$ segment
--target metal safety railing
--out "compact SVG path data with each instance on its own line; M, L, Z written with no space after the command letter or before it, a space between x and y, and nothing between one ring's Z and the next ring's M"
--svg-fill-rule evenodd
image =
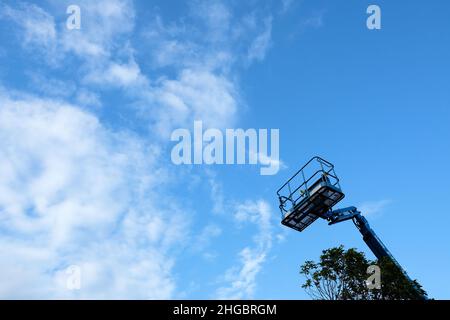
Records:
M282 217L300 202L310 197L310 189L314 184L320 180L340 190L339 178L337 176L334 169L334 165L320 157L316 156L310 160L300 169L282 186L278 189L277 193L280 203L280 209Z

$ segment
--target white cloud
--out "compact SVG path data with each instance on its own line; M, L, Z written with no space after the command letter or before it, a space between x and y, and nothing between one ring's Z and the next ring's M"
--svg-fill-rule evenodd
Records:
M238 110L242 105L238 90L238 86L233 75L228 74L233 53L226 50L218 50L202 42L207 38L202 33L202 38L197 40L189 34L190 27L182 28L177 26L173 27L164 26L161 20L157 18L155 24L158 28L147 35L150 42L154 44L152 52L154 65L158 68L170 66L175 70L175 76L170 78L165 76L160 78L150 87L145 92L145 97L151 106L147 111L155 115L154 119L156 132L163 137L168 137L172 130L179 127L191 127L194 120L202 120L206 127L224 128L234 124Z
M254 39L250 46L248 50L247 58L249 62L255 61L260 61L264 60L267 51L270 45L272 28L272 18L270 17L265 19L265 24L264 22L265 27L263 31Z
M191 14L178 21L165 22L161 16L156 16L149 24L148 29L145 33L150 42L150 46L155 49L151 51L154 68L170 66L185 69L205 69L211 72L219 72L227 75L237 67L257 61L263 61L271 42L272 16L254 7L249 11L239 12L229 5L222 1L192 1L191 6Z
M76 3L81 7L82 21L82 29L78 31L68 30L65 28L61 28L61 46L65 51L72 52L84 58L106 58L113 55L113 51L121 47L116 47L117 41L121 41L121 38L133 31L135 22L135 14L132 0L101 0L95 1L85 0L81 0ZM58 1L59 5L65 8L73 2L65 1L62 3Z
M191 9L194 17L195 17L204 24L208 41L214 43L223 43L226 39L229 34L231 22L233 17L229 7L225 5L222 1L194 1L190 4L193 5Z
M158 68L170 65L174 70L173 76L152 79L144 73L135 56L135 50L128 37L135 28L135 11L132 0L111 0L83 1L76 3L81 7L82 19L82 30L68 30L62 25L56 29L52 16L41 8L34 5L24 4L18 9L10 9L23 20L32 20L30 10L39 13L39 22L47 25L46 42L41 35L26 31L31 42L41 45L40 49L54 61L59 56L60 66L68 60L81 63L74 74L74 83L96 90L113 87L120 87L134 103L129 104L141 106L131 112L154 123L156 132L165 138L175 127L185 127L191 125L194 120L202 120L206 126L222 128L233 125L238 109L243 106L238 91L237 76L230 71L239 60L244 64L254 60L261 61L264 57L270 43L272 18L263 19L253 12L250 24L247 16L240 17L221 1L203 1L195 2L188 17L169 24L164 24L162 18L155 16L147 29L147 46ZM88 97L94 105L98 105L94 96L81 95L78 101L85 105ZM68 5L70 1L57 2L58 8ZM74 55L82 60L71 60L62 58L73 58Z
M67 98L74 94L76 90L76 86L74 82L70 81L64 81L59 79L48 77L36 72L28 72L28 76L33 89L42 94L46 96L52 97Z
M170 273L173 262L169 251L184 238L186 224L178 221L187 221L175 206L167 207L160 195L156 196L153 192L154 185L164 180L164 169L156 166L157 149L124 132L112 132L104 128L93 115L67 104L25 96L12 98L1 92L0 99L0 156L2 163L0 170L0 262L2 269L0 276L0 296L4 298L56 298L60 297L101 298L170 298L174 292L175 285ZM74 264L81 267L83 280L82 290L78 292L69 291L60 283L61 273L68 266Z
M323 26L324 13L322 12L320 12L306 19L302 22L303 26L306 27L319 28Z
M98 69L91 70L85 77L84 81L88 83L93 84L104 86L115 86L127 88L128 87L146 86L147 82L146 78L142 74L140 68L133 59L131 61L125 64L114 63L110 63L109 66L103 69L102 68Z
M380 215L391 202L392 201L388 200L384 199L384 200L365 202L361 203L358 207L358 210L365 216L376 217Z
M207 249L210 245L213 240L218 237L222 234L222 229L218 226L214 224L209 224L203 228L199 235L194 239L193 248L196 251L203 251Z
M100 62L108 61L124 45L118 46L118 42L124 42L123 37L133 31L135 16L132 0L101 0L95 1L81 0L76 3L81 7L82 21L82 30L68 30L64 24L56 25L52 15L39 6L25 2L19 2L15 7L2 4L0 18L8 18L15 22L18 28L22 30L19 35L25 48L38 52L44 55L49 64L61 66L68 54L73 54L83 59L85 64L96 65ZM69 1L54 1L56 6L64 10L73 2Z
M101 99L99 95L89 90L81 88L77 92L76 99L77 103L81 105L82 106L98 108L102 106L102 104Z
M0 19L10 19L22 30L19 40L24 47L33 50L42 48L44 50L46 58L53 61L57 55L55 44L57 37L55 22L53 17L37 5L20 3L17 9L5 4L0 4Z
M281 14L285 14L286 13L290 10L291 10L295 2L295 0L281 0Z
M156 183L166 180L165 169L156 161L160 145L149 145L126 130L114 131L82 108L54 100L21 95L13 97L0 92L0 159L4 159L0 168L0 261L0 298L171 298L175 293L175 282L170 273L174 262L171 252L181 243L189 229L189 214L179 210L176 204L169 205L163 200L171 196L154 191ZM76 73L69 69L70 81L53 80L45 86L36 86L44 95L65 99L71 97L84 107L101 105L103 88L118 87L138 105L143 105L137 112L153 121L155 130L164 137L175 127L192 125L194 119L202 120L206 126L222 128L233 124L241 106L236 65L248 63L247 59L258 61L264 59L271 38L271 20L262 20L254 14L251 22L237 15L222 2L203 2L206 15L191 13L190 17L148 32L157 41L146 43L146 49L154 55L156 69L169 66L171 71L153 79L145 74L132 45L127 38L135 28L135 11L131 0L81 0L76 3L82 8L82 30L69 31L62 25L56 25L51 14L35 5L23 4L3 10L2 16L14 20L20 28L24 46L47 58L47 62L60 71L76 62ZM239 207L236 219L257 224L260 230L254 247L244 247L239 256L240 262L235 275L229 273L229 285L219 289L220 296L252 296L257 277L272 243L267 203L260 201ZM82 269L82 289L79 293L64 289L65 267L76 264ZM49 0L61 8L73 3L69 1ZM210 240L218 236L218 229L205 230ZM75 88L66 94L66 87L72 80ZM35 74L38 82L45 78Z
M234 216L236 221L240 223L250 222L254 224L258 227L258 231L253 240L255 245L252 247L248 246L243 248L239 253L239 264L228 269L225 274L225 281L228 283L217 290L217 298L222 299L250 299L253 297L256 287L257 276L261 270L270 250L272 246L272 232L271 221L272 213L270 207L267 202L261 200L256 202L249 201L237 206L236 212Z
M210 196L212 204L212 212L215 214L221 214L225 213L226 208L224 196L223 192L223 188L219 181L217 180L217 176L211 171L206 171L210 188Z
M238 94L233 83L226 78L204 70L188 70L182 71L178 79L174 80L163 80L155 93L157 101L163 106L158 115L158 119L157 128L162 136L167 136L175 127L182 127L191 126L194 120L202 120L206 127L222 128L233 123L238 106Z

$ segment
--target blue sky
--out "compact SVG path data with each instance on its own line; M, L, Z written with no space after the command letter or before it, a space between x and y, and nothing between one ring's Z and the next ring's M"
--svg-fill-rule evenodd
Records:
M323 249L342 244L362 250L373 257L351 222L331 227L319 220L302 234L281 226L275 191L308 159L317 154L335 163L346 197L340 205L357 205L367 217L374 229L412 278L417 278L432 298L450 298L450 283L446 274L450 268L447 198L450 194L448 164L450 160L450 40L449 2L443 1L228 1L130 1L126 0L72 1L0 1L0 266L0 298L206 298L308 299L298 272L300 264L309 259L317 259ZM261 176L257 165L176 166L172 163L170 133L177 128L192 128L194 120L202 120L207 128L231 128L280 129L281 170L274 176ZM368 30L366 8L371 4L379 4L382 14L382 30ZM66 29L66 7L72 3L81 7L81 30ZM81 289L67 289L68 268L76 265L81 273Z

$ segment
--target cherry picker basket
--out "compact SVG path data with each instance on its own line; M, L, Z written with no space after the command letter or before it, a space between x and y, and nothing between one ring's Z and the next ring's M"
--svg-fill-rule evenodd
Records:
M309 161L286 182L277 192L280 204L280 209L282 217L282 224L294 229L298 231L302 231L317 219L324 216L332 207L344 198L344 194L341 189L338 178L335 172L333 164L321 158L316 156Z

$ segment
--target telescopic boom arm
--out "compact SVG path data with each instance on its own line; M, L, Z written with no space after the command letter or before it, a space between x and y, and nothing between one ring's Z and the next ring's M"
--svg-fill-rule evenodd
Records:
M339 209L332 211L328 212L325 218L329 221L329 225L335 224L341 222L351 219L362 235L364 241L378 259L387 258L401 271L409 282L417 289L416 285L407 274L405 270L401 266L383 243L378 237L374 231L370 226L366 218L362 216L360 211L358 211L356 207L346 207L348 208ZM423 298L426 299L426 297L422 295Z

